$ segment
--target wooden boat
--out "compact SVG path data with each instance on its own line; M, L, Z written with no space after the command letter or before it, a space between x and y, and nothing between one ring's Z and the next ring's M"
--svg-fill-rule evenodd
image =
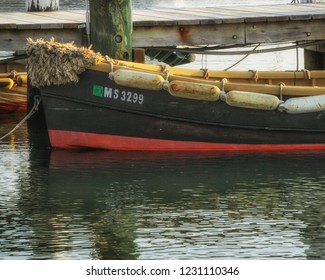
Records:
M0 114L15 112L23 112L27 110L27 73L21 72L23 73L18 73L14 71L10 73L4 73L0 74Z
M325 149L325 71L284 71L280 72L191 70L166 66L144 64L115 60L107 58L90 67L78 76L79 82L60 84L45 82L40 86L40 90L51 144L55 148L90 148L115 150L190 151L289 150L304 150ZM30 50L30 55L39 62L40 58L36 56ZM31 72L32 82L35 75Z

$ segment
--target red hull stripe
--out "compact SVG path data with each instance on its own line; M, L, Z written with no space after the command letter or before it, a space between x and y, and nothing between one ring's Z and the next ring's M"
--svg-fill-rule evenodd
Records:
M325 144L242 144L220 143L194 142L186 141L164 140L132 137L107 135L79 132L73 132L57 130L49 130L49 134L52 147L57 148L83 148L83 147L104 149L113 150L132 150L155 151L273 151L318 150L325 150Z
M19 102L15 103L13 102L1 102L0 105L0 113L3 114L1 113L19 112L23 112L27 111L27 102Z

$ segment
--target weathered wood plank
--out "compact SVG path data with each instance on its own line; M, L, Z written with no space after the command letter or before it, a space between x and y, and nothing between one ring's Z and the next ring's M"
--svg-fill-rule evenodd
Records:
M182 22L184 23L183 18L184 20L184 15L188 16L188 15L192 14L193 19L198 20L199 20L200 24L222 24L224 19L234 19L232 20L238 22L242 22L244 21L239 18L235 18L226 11L216 8L203 9L198 12L197 9L191 8L193 9L185 9L174 11L170 11L170 9L165 8L165 13L172 13L174 18L182 18ZM190 22L190 18L189 21L185 23L189 24L194 25Z
M317 4L301 4L297 5L286 4L282 5L232 6L201 8L187 8L177 9L165 7L164 8L136 9L132 11L133 25L133 47L165 46L191 44L200 45L223 44L248 44L253 43L325 39L325 5ZM22 36L23 40L30 34L34 34L38 37L45 35L52 34L59 37L61 41L71 41L72 36L76 42L82 42L85 29L79 29L85 26L85 11L78 10L44 13L1 13L0 20L0 48L3 49L14 45L17 46L19 41L18 37ZM9 43L12 37L16 43ZM66 29L66 37L61 34ZM73 31L77 35L71 36Z
M160 10L162 11L156 10L154 14L150 12L149 17L153 17L153 25L157 25L162 20L166 21L170 18L171 23L178 25L180 21L182 25L183 24L191 25L200 24L206 25L210 23L219 24L223 23L224 19L231 19L235 22L244 22L243 18L236 18L228 14L228 12L215 10L214 12L210 11L214 8L209 9L209 12L201 13L203 15L197 14L194 15L190 18L187 14L191 13L194 9L184 9L180 12L165 8L166 9ZM134 18L138 21L136 25L141 27L141 17L137 17L140 13L143 17L147 17L148 13L148 10L136 10L133 12Z
M212 43L215 44L245 44L245 29L244 25L230 24L219 24L217 25L208 25L170 26L166 27L162 26L152 27L137 27L135 32L133 34L133 45L139 47L167 46L190 45L208 45Z
M78 11L61 11L57 13L52 13L54 12L48 13L31 13L34 15L38 17L47 19L55 21L64 22L78 22L76 23L84 22L85 20L85 13L84 11L80 11L76 10Z
M274 6L270 6L264 5L266 6L250 6L249 9L245 6L241 6L227 7L228 12L236 17L244 17L246 22L251 22L276 21L274 20L281 21L286 21L290 19L290 17L297 17L297 19L306 19L306 20L310 18L310 14L305 11L300 10L294 11L290 8L293 5L278 5L276 10Z
M1 50L21 50L25 49L27 43L26 38L30 37L34 39L43 38L48 40L52 37L55 37L57 41L62 42L68 42L73 41L80 46L84 44L82 40L84 36L81 29L77 30L73 29L52 29L48 30L44 29L35 30L27 29L21 29L14 32L10 30L1 30L0 35L0 40Z
M246 32L246 43L256 43L271 42L292 41L315 40L321 40L325 39L324 29L323 29L325 22L324 20L314 20L312 21L289 21L285 24L281 25L281 32L279 32L279 24L275 22L259 23L254 23L247 25Z
M85 21L84 18L72 17L73 13L57 13L53 12L48 14L54 14L50 16L46 15L49 13L31 13L13 12L10 13L6 13L1 17L0 26L1 29L3 24L15 22L17 29L24 28L29 25L32 30L34 28L39 29L43 24L47 28L52 28L50 29L56 28L57 24L63 24L60 28L64 28L66 23L70 25L75 24L76 29L80 23ZM50 27L51 24L54 27Z
M172 25L177 25L177 20L167 15L167 17L164 13L160 13L152 12L150 13L146 10L137 10L132 12L133 24L135 26L147 26Z

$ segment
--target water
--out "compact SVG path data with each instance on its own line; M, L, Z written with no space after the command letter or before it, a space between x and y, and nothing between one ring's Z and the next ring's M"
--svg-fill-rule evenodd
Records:
M235 154L217 153L180 153L85 151L50 150L46 133L25 124L0 144L0 259L325 259L325 152L293 153L239 153ZM239 66L244 68L262 64L272 69L289 65L295 67L295 52L288 55L278 54L272 55L268 54ZM23 113L0 115L0 137L12 128L23 118ZM232 58L219 58L209 64L228 66ZM230 1L226 4L254 4L254 1ZM197 1L173 1L179 7L181 2L191 5ZM204 1L207 6L219 1ZM162 1L147 1L157 5ZM282 60L282 56L291 61Z
M26 124L0 146L0 186L0 259L197 259L201 258L218 259L248 258L255 259L325 259L325 175L323 167L325 163L325 154L320 152L300 154L265 154L179 153L165 153L49 150L45 136L38 132L29 132ZM21 118L21 114L12 114L9 119L1 117L2 129L10 128Z

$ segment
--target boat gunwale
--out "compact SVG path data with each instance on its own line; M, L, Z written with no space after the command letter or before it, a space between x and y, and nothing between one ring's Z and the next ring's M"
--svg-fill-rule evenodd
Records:
M99 64L92 65L89 69L107 72L112 72L111 68L118 69L129 69L147 72L153 72L157 74L164 74L167 70L172 75L189 77L201 79L214 78L231 78L235 75L238 78L256 80L256 74L259 80L260 79L325 79L325 70L297 70L279 71L241 70L220 70L198 69L190 69L165 65L159 65L117 60L110 59L107 61L103 61Z
M300 96L325 95L325 86L316 86L286 85L285 83L281 82L276 85L267 83L257 82L264 80L280 79L284 80L291 79L296 83L297 80L310 80L314 83L313 79L324 79L325 83L325 70L309 71L308 77L306 78L306 71L268 71L258 72L258 79L254 79L254 72L250 71L218 71L212 70L208 72L204 70L195 70L156 65L151 65L139 63L121 61L113 60L117 64L105 62L91 66L88 70L98 71L108 73L123 69L148 73L153 73L161 76L169 81L179 80L189 82L214 85L227 92L233 90L239 90L252 91L258 93L277 95ZM238 74L235 79L248 79L250 82L233 82L227 80Z

